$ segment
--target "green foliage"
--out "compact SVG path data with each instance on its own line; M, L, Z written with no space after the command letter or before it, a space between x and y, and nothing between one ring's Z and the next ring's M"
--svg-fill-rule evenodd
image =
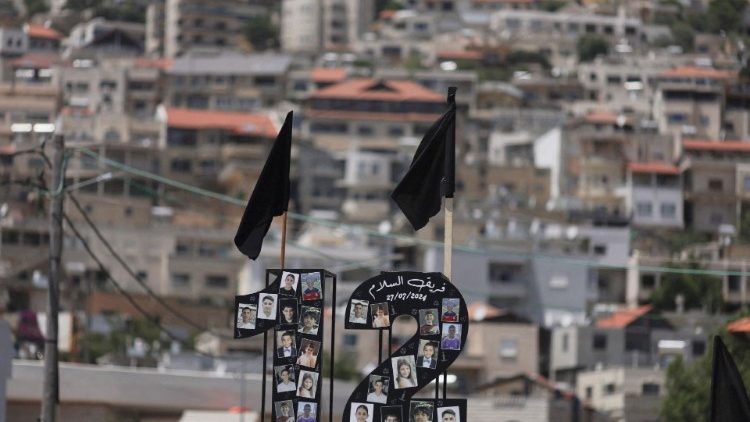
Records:
M89 363L93 363L99 358L108 354L119 356L125 355L134 338L140 338L147 344L151 346L158 343L162 349L168 346L169 341L164 339L159 328L149 321L145 319L135 319L126 321L113 320L111 322L113 329L109 334L93 333L86 333L79 341L78 350L82 360L83 356L83 350L88 348L89 352ZM153 349L149 351L149 356L156 357L158 351Z
M679 358L671 363L667 369L666 378L666 385L667 393L661 403L660 416L664 422L691 421L705 420L709 410L710 402L710 389L712 350L708 350L707 354L690 364L685 363ZM736 336L728 334L725 328L718 333L721 336L733 358L743 379L746 389L750 384L750 340L746 337ZM748 314L738 315L733 319L740 318ZM711 336L708 343L714 342Z
M539 3L538 7L542 10L549 12L555 12L562 8L567 2L563 0L543 0Z
M108 20L144 23L146 19L146 6L138 2L111 2L103 0L67 0L65 8L79 12L90 9L93 11L93 16L102 17Z
M547 70L551 69L551 65L549 61L545 55L539 52L532 52L521 50L517 50L509 53L506 57L506 61L508 65L513 66L520 64L536 63L540 65Z
M34 15L38 13L44 13L49 11L49 6L45 0L23 0L27 10L27 16L29 17Z
M333 375L335 379L346 380L358 380L361 375L357 367L356 360L356 356L354 353L343 351L337 351L336 358L334 364L334 371ZM324 352L323 357L322 371L321 373L327 376L330 372L329 366L330 356L328 352Z
M705 17L707 28L710 32L717 33L723 31L729 33L741 32L742 28L744 12L747 6L747 0L713 0L709 5L707 13Z
M716 312L721 309L723 302L721 291L721 280L713 276L689 273L662 273L661 283L651 296L652 303L658 310L675 310L675 299L679 293L684 297L684 309L703 309L709 312ZM670 268L690 270L697 270L702 268L696 262L671 264Z
M607 54L609 50L609 42L604 38L597 35L586 34L578 38L577 45L577 49L579 60L582 62L586 62L591 61L601 54Z
M394 11L403 9L404 8L403 4L400 1L396 0L389 0L383 4L381 8L378 9L378 12L385 10L394 10Z
M279 45L279 30L273 23L269 15L258 15L252 17L246 21L243 31L245 37L256 50L263 50L275 48Z
M678 45L682 48L683 52L689 52L693 50L694 46L695 33L692 27L684 22L675 22L671 29L674 44Z

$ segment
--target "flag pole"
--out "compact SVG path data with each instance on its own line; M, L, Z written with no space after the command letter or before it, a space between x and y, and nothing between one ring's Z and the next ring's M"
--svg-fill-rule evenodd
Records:
M443 273L448 280L452 281L452 260L453 238L453 219L454 203L455 181L455 147L456 113L454 112L452 120L449 127L445 144L444 180L443 192L445 197L444 204L444 246ZM456 87L448 87L447 101L450 107L456 108L455 99ZM446 400L447 390L447 380L448 372L446 368L443 373L442 391L443 399ZM436 380L436 397L439 386L439 376Z
M288 212L285 211L283 214L282 227L282 237L281 241L280 260L280 268L283 270L285 267L285 252L286 242L287 230Z

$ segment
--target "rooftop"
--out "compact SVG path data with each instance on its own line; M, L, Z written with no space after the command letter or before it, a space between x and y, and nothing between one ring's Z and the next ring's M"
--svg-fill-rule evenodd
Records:
M733 78L736 74L734 71L722 70L704 67L690 66L682 66L667 70L659 74L659 77L664 78L695 78L718 79L726 79Z
M406 80L394 80L372 79L368 78L366 79L354 79L342 82L332 86L321 89L312 94L312 97L318 99L342 99L357 100L380 101L410 101L433 102L445 102L445 96L428 89L415 82Z
M750 142L738 141L699 140L695 139L683 139L683 147L685 150L706 151L733 152L750 152Z
M292 60L290 56L281 54L243 54L232 52L224 51L207 53L205 52L188 54L175 59L168 70L168 74L181 75L205 74L220 75L258 75L283 74L289 67Z
M661 174L676 175L680 173L679 168L671 164L664 162L629 162L627 165L628 170L634 173L652 173Z
M635 308L631 308L618 311L607 317L596 322L596 327L601 328L624 328L643 316L650 312L653 308L651 305L646 305Z
M269 116L261 114L223 111L174 108L166 108L167 123L169 127L185 129L221 129L231 131L238 134L248 134L257 135L269 138L273 138L277 135L278 129Z
M750 333L750 316L745 318L739 319L728 324L727 328L730 333Z
M341 82L347 78L347 70L344 68L327 68L320 67L312 69L311 78L314 82L321 83Z
M25 25L24 29L28 36L32 38L40 38L52 40L61 40L63 37L63 35L57 31L51 28L45 27L46 26L30 23Z

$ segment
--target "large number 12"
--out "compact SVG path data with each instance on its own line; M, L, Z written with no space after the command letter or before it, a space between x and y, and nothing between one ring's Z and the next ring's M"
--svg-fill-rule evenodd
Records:
M414 394L435 379L453 363L460 353L467 338L469 321L466 303L457 288L441 273L401 272L387 272L367 280L358 286L352 294L345 313L347 329L387 329L397 317L407 315L416 319L419 325L418 332L362 380L351 395L344 410L343 422L418 422L437 421L466 422L466 400L461 399L433 400L427 399L411 400Z
M246 338L255 336L274 329L272 392L272 420L304 421L319 421L322 378L321 371L323 348L323 320L324 277L331 274L323 270L267 270L267 281L275 277L274 281L257 293L235 297L235 338Z

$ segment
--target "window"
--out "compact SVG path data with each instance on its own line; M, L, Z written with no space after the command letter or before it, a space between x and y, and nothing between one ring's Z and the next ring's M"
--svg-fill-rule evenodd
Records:
M569 349L569 335L568 333L564 333L562 339L562 350L563 352L567 352Z
M184 273L173 273L171 278L172 284L175 287L186 287L190 285L190 283L191 279L190 274Z
M618 85L622 83L622 78L618 75L608 75L607 78L607 83L610 85Z
M593 387L589 386L588 385L585 389L585 396L587 399L591 399L593 396Z
M693 340L691 345L692 351L693 356L698 357L698 356L702 356L705 354L706 348L706 342L702 340Z
M176 255L179 256L187 256L191 254L191 247L189 244L182 242L178 242L176 245Z
M187 159L175 159L170 162L170 168L173 172L177 172L188 173L191 171L192 165L191 161Z
M206 286L213 288L227 288L229 284L229 280L228 277L219 275L210 275L206 277Z
M602 256L606 254L607 250L607 249L606 245L602 245L598 244L600 245L594 245L593 248L593 252L595 255Z
M272 86L276 84L276 78L272 76L258 76L260 77L256 77L254 81L256 86Z
M740 290L741 281L741 277L737 275L729 275L727 279L727 285L729 292L739 292Z
M673 114L668 114L667 119L668 119L668 123L673 124L681 124L685 123L689 120L688 119L686 114L678 113L671 113Z
M605 350L607 347L607 338L606 334L602 334L601 333L597 334L594 334L593 341L593 349L596 350Z
M636 211L638 216L645 217L650 217L652 214L652 204L649 202L638 202L636 205Z
M674 218L676 214L676 205L672 203L663 203L660 207L661 218Z
M372 136L374 133L374 129L370 126L364 126L364 125L358 127L358 134L364 136Z
M501 339L500 346L500 356L502 359L515 360L518 354L518 343L516 339Z
M641 277L641 287L645 288L649 288L649 289L654 287L656 279L654 274L642 274Z
M489 275L490 281L504 283L511 283L522 273L522 266L517 264L510 264L493 262L489 264Z
M398 137L399 137L404 135L404 131L403 127L397 126L391 126L393 127L389 127L388 132L389 136Z
M653 383L643 383L642 386L642 395L647 396L658 396L660 391L660 387L659 384Z
M723 181L720 179L713 178L708 180L708 189L711 191L717 192L721 192L723 189Z
M616 391L616 387L614 383L609 383L605 385L604 390L605 395L610 395L615 393Z

